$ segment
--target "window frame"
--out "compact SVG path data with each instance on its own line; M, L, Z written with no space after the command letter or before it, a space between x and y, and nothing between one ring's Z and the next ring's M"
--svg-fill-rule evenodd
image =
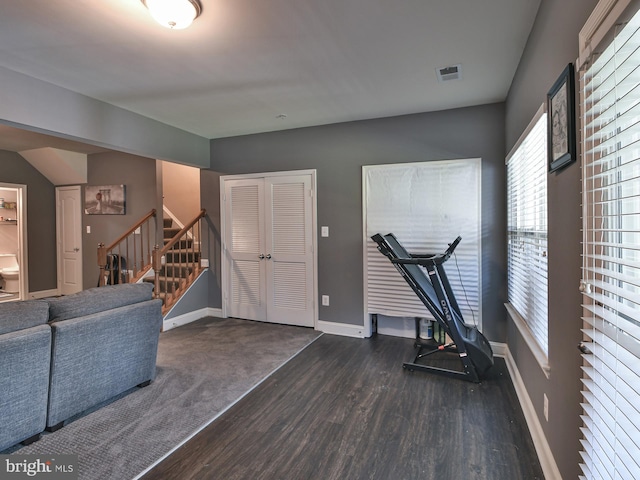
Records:
M548 354L548 264L546 255L548 244L548 204L547 179L548 175L546 107L542 103L538 110L507 156L505 162L506 167L507 213L507 288L508 300L505 306L510 317L534 356L543 372L548 378L550 369ZM543 142L534 144L536 157L536 181L544 184L544 194L542 200L544 207L544 234L539 231L533 235L544 242L542 249L529 245L530 249L540 252L544 260L539 260L539 265L544 267L544 280L536 279L530 279L526 281L512 282L512 275L516 274L517 266L513 266L516 258L512 259L512 251L510 245L513 231L517 236L517 229L512 229L510 216L513 208L511 195L512 189L510 181L509 166L514 164L522 154L521 148L527 148L529 142L536 140ZM511 289L518 285L522 290L516 293L522 296L529 296L533 287L538 291L533 300L543 298L542 304L533 305L536 312L543 310L542 318L527 319L522 305L518 308L517 302L511 295ZM539 331L544 327L545 337L545 345L541 344L541 335ZM529 201L536 202L542 201L538 195ZM528 204L526 208L540 208L539 203L532 206ZM539 325L542 320L545 325ZM534 333L533 327L539 334ZM541 223L538 218L536 222Z

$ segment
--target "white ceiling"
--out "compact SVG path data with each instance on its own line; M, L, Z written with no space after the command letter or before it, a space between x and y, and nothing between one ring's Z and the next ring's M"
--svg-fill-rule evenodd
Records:
M201 0L203 14L186 30L168 30L155 23L140 0L0 0L0 65L208 138L214 138L468 106L504 101L509 88L541 0ZM438 83L435 68L461 63L463 80ZM11 128L0 129L0 140Z

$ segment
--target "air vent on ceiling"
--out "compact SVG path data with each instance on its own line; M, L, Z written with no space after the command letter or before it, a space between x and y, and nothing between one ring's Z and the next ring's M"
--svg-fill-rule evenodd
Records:
M461 71L461 63L456 65L441 67L436 69L438 80L440 82L444 82L449 81L458 80L462 78Z

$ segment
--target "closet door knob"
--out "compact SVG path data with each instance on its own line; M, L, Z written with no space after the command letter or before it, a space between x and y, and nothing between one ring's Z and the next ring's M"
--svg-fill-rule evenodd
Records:
M266 259L270 260L272 258L271 255L272 254L267 254Z
M265 258L265 255L264 254L260 254L258 257L260 260L261 258L261 260Z

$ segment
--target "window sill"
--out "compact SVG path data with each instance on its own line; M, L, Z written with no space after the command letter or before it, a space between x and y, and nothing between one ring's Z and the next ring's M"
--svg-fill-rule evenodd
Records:
M517 311L513 307L509 302L504 304L511 319L518 329L522 337L548 380L550 373L550 367L547 354L542 349L533 335L527 324Z

